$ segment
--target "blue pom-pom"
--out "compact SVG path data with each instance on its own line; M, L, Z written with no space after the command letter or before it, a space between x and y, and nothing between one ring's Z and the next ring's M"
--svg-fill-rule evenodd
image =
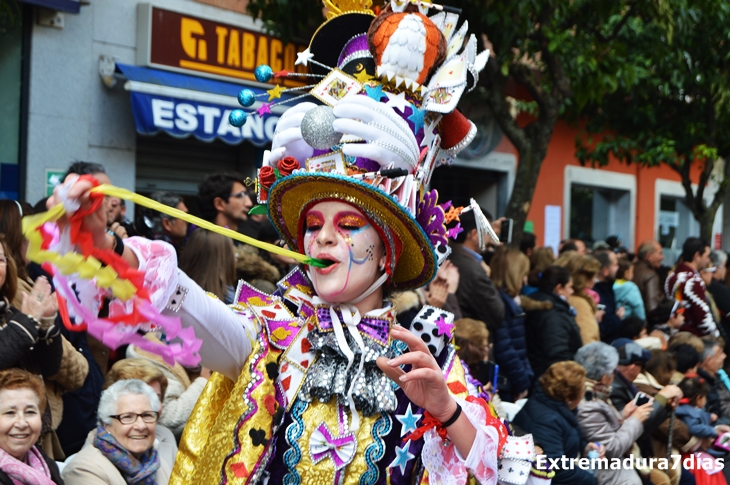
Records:
M230 124L236 127L242 127L246 123L248 115L246 112L240 109L236 109L231 112L229 116L229 120Z
M250 107L255 103L256 99L255 93L249 89L244 89L239 92L238 97L238 101L242 106L246 107Z
M257 81L263 83L268 83L273 76L273 71L271 67L267 65L259 65L255 70L254 74Z

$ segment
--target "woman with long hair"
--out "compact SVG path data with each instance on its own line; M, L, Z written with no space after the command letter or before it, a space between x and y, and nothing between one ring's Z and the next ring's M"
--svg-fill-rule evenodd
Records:
M203 230L195 230L190 236L187 244L179 263L179 267L194 281L205 290L215 295L222 301L228 304L233 303L235 279L235 258L234 247L230 239L218 234Z
M574 294L568 298L568 303L575 309L576 315L575 319L580 329L581 338L584 345L593 342L600 341L600 334L599 323L604 312L598 308L596 299L592 295L592 289L595 282L595 278L601 267L600 262L592 256L579 254L573 250L564 253L556 260L555 264L566 267L572 274Z
M491 261L492 279L499 291L505 307L505 317L502 325L497 328L494 340L494 356L501 374L506 377L506 382L500 384L499 390L501 398L505 401L512 402L525 397L534 377L527 354L527 349L524 320L525 312L522 307L522 300L533 303L528 297L521 298L520 293L528 275L530 264L526 255L516 248L500 247Z

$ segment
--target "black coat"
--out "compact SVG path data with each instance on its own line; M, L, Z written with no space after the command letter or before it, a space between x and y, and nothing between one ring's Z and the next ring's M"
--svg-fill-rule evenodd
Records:
M503 324L497 329L494 339L494 352L496 362L499 366L499 373L507 378L507 387L502 386L499 390L500 396L503 400L511 402L516 395L530 388L534 375L527 354L527 347L525 333L525 311L505 292L500 289L500 295L505 307L505 318Z
M64 453L69 456L78 452L84 444L90 431L97 427L97 410L104 382L104 376L88 346L87 332L70 332L64 328L62 332L69 342L83 354L89 364L89 371L82 387L76 391L63 393L64 408L62 421L56 431Z
M609 344L620 337L621 324L621 320L616 313L616 301L613 289L613 283L605 282L596 282L593 289L600 297L600 303L605 305L605 313L599 325L601 341Z
M58 485L65 485L61 477L61 474L56 463L51 459L46 456L40 448L38 448L42 455L49 469L51 476L53 482ZM0 470L0 485L14 485L13 482L7 474Z
M58 338L59 330L57 325L45 330L40 328L41 323L8 304L6 300L0 299L0 369L21 368L44 377L51 377L59 372L63 353L62 340Z
M525 324L527 335L527 354L536 380L554 363L562 361L573 360L575 354L582 344L579 328L575 321L573 311L568 303L554 293L546 293L539 291L531 295L532 300L542 302L549 302L548 309L531 310L526 313Z
M578 457L586 447L587 443L581 433L575 410L571 412L566 403L558 401L547 396L539 384L533 388L531 396L514 419L514 424L527 433L532 433L536 444L540 446L547 458L558 458L564 456L569 459ZM558 467L552 481L552 485L584 485L595 484L595 476L575 465L574 469Z
M464 318L470 318L484 322L492 334L496 328L502 324L505 314L504 305L497 289L482 267L479 261L459 244L453 244L449 260L458 268L460 277L456 295Z

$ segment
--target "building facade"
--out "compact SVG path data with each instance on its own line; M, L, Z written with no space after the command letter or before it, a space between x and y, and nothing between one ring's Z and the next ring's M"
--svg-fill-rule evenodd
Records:
M23 0L25 14L13 33L0 37L0 107L11 109L18 124L0 125L0 195L12 198L20 196L33 203L47 196L71 162L81 160L103 163L115 184L142 193L165 189L192 196L197 190L197 183L208 174L221 170L235 170L252 177L284 108L275 108L263 118L252 117L241 130L227 123L229 110L239 107L235 96L244 85L261 93L270 87L256 83L253 73L256 64L270 64L274 70L295 70L294 59L305 45L287 44L262 32L261 24L245 14L244 0L82 0ZM567 237L580 237L590 242L617 234L630 249L644 239L660 239L671 257L687 236L700 230L683 201L684 193L678 175L665 166L648 169L613 162L599 169L580 166L574 155L575 130L563 123L557 124L528 215L528 228L537 234L540 245L555 245ZM458 206L467 203L462 194L471 194L496 217L504 214L515 177L518 153L492 121L483 123L481 136L450 167L438 168L431 184ZM719 210L713 233L712 247L730 247L730 241L723 240L723 209ZM187 205L195 207L192 197Z

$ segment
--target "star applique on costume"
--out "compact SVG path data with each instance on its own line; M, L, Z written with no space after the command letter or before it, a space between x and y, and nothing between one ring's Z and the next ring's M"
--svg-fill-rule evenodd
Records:
M409 439L402 447L396 447L396 457L393 461L389 466L389 468L394 468L396 467L400 468L401 475L404 475L407 462L416 457L409 450L411 442Z
M444 335L450 336L452 328L453 328L453 324L446 321L443 316L440 316L435 323L437 327L439 336Z
M275 85L273 89L267 90L269 97L268 101L271 101L276 98L281 98L281 94L286 90L279 85Z
M376 101L380 101L384 95L383 90L383 86L380 84L374 87L367 85L364 86L367 96L375 100Z
M412 114L408 118L414 125L414 131L416 134L424 128L425 114L426 114L425 110L421 110L414 105L410 104L412 110Z
M421 147L430 147L435 137L435 132L438 122L436 121L432 121L427 125L425 126L424 130L424 137L420 144Z
M401 433L400 435L401 437L408 433L416 431L417 427L417 422L423 416L420 414L413 414L412 411L411 404L409 401L407 409L405 414L395 415L396 419L402 424Z
M447 230L447 237L453 239L455 239L458 235L459 234L465 230L462 228L460 223L456 223L458 224L454 227Z
M412 106L405 98L405 93L395 94L388 92L385 93L389 100L386 105L405 113L405 108Z

